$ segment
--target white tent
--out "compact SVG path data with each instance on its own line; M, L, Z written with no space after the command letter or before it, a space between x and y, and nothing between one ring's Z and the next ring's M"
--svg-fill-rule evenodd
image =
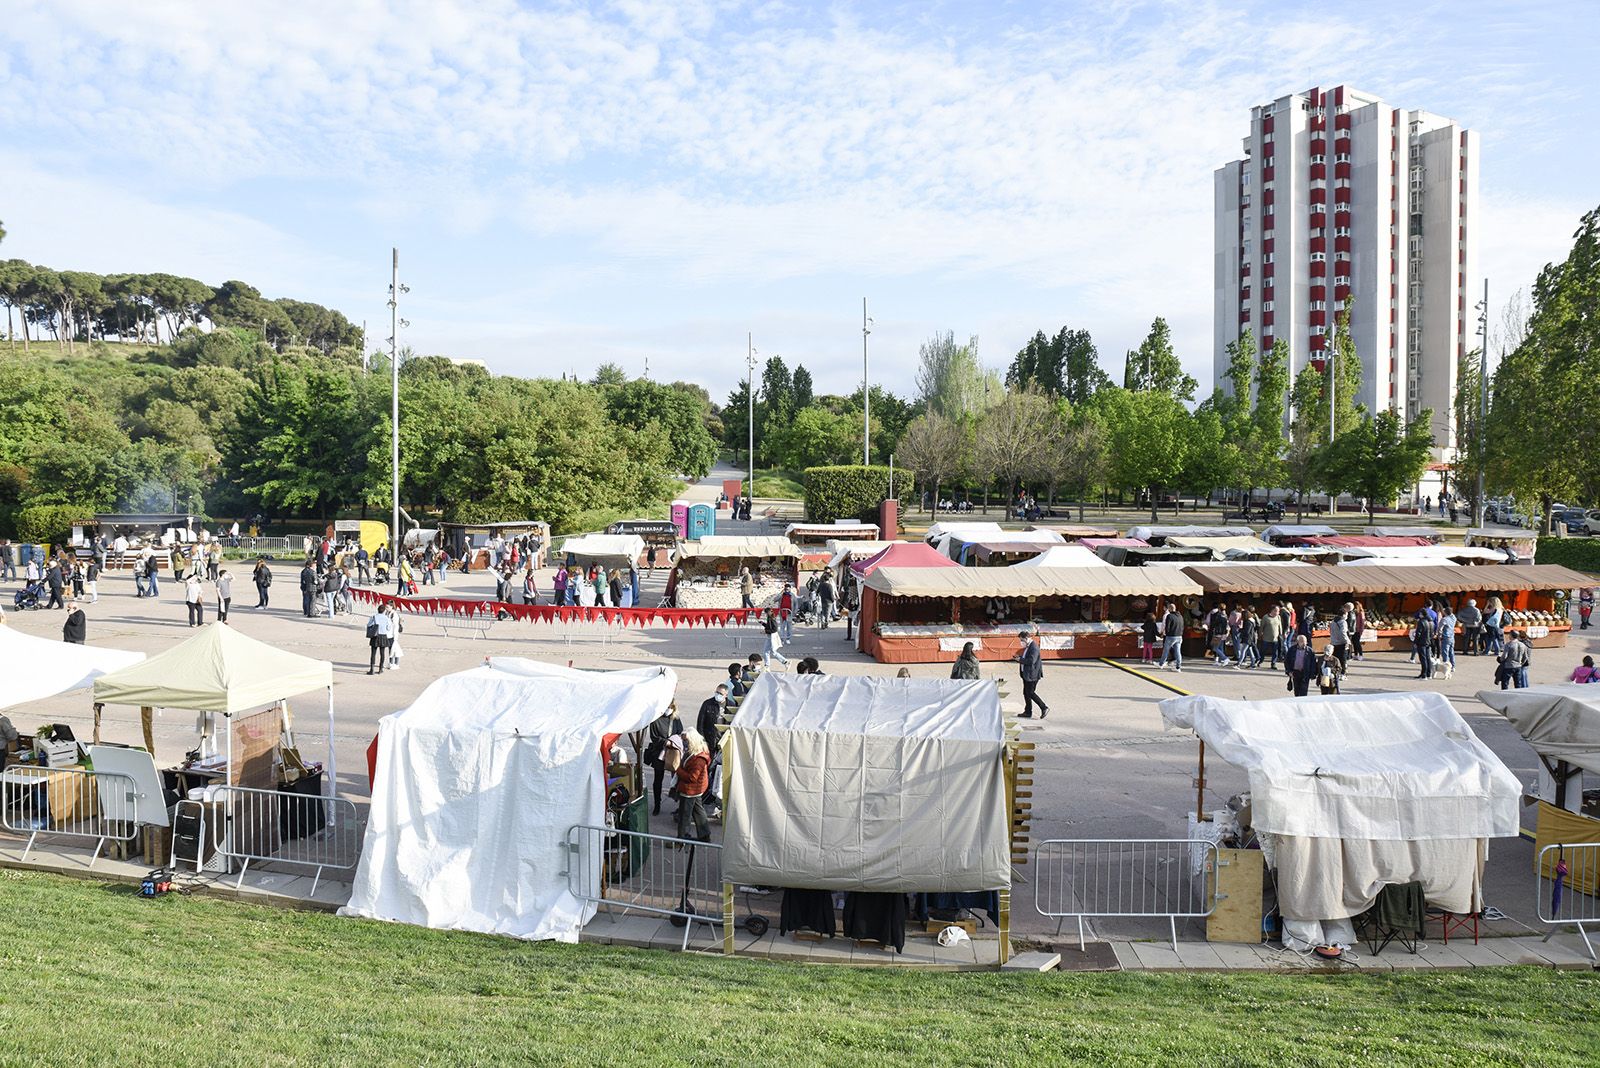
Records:
M1151 542L1172 537L1205 537L1212 538L1235 537L1256 538L1256 533L1251 527L1227 526L1213 527L1193 525L1146 525L1130 528L1125 537Z
M1600 684L1563 684L1538 686L1520 689L1479 691L1476 697L1506 718L1541 757L1562 761L1589 772L1600 774Z
M600 856L567 857L567 834L574 825L602 826L605 818L604 772L599 759L603 735L641 730L668 709L676 686L676 675L666 667L590 673L526 660L492 658L486 665L437 679L408 707L379 721L377 765L369 821L350 902L340 913L439 928L497 933L530 940L574 941L596 907L569 892L567 863L592 863L596 869L585 885L599 885Z
M635 568L640 557L647 549L643 540L639 535L622 535L591 534L566 539L561 548L561 553L573 556L579 564L593 563L608 568Z
M1381 560L1385 563L1419 562L1425 564L1438 564L1444 562L1464 563L1476 561L1499 564L1505 563L1508 556L1501 550L1470 546L1437 544L1433 545L1362 546L1340 547L1336 550L1348 560Z
M1253 825L1278 869L1279 903L1286 921L1286 936L1313 945L1349 942L1347 919L1367 909L1384 885L1420 881L1428 900L1452 912L1469 913L1481 907L1482 866L1489 838L1517 836L1521 784L1499 758L1481 742L1443 694L1420 692L1242 701L1196 696L1162 700L1160 709L1168 725L1193 729L1208 747L1249 774Z
M19 631L8 625L0 625L0 663L6 666L0 673L0 709L11 708L85 687L104 675L144 660L145 653L119 650L49 640Z
M204 627L187 640L141 662L94 680L94 703L191 710L201 714L202 756L211 738L210 719L215 713L225 716L230 734L232 715L274 704L310 691L326 689L328 696L328 744L326 786L330 793L336 792L337 770L334 759L333 679L331 663L295 654L248 637L226 624L214 622ZM232 744L228 744L229 781L232 781Z
M737 883L832 890L956 892L998 889L1010 886L1009 826L1003 765L1005 739L995 682L838 676L794 676L762 674L743 701L723 745L728 787L723 854L724 878Z
M1050 548L1039 555L1009 566L1022 568L1045 567L1104 567L1104 560L1093 551L1078 545L1058 545Z

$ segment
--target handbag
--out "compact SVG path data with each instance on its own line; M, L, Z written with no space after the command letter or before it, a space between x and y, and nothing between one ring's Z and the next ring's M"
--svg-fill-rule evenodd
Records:
M377 622L368 622L366 629L366 635L369 640L379 637L379 628Z

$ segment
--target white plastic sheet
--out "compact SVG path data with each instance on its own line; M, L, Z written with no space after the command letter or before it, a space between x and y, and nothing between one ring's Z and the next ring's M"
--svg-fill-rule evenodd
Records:
M1217 755L1248 772L1253 802L1253 824L1260 832L1287 836L1410 841L1517 836L1520 781L1479 739L1443 695L1423 692L1245 701L1199 696L1168 699L1159 704L1168 725L1193 729Z
M1600 775L1600 683L1535 686L1521 689L1480 691L1477 698L1504 716L1541 756L1561 761Z
M976 891L1010 886L1009 838L1003 767L1004 734L995 682L765 674L760 678L742 704L723 745L729 783L723 857L725 878L740 883L842 890L889 891Z
M5 667L0 673L0 710L13 708L87 686L102 676L144 660L145 653L74 644L42 638L15 629L8 625L0 625L0 663Z
M642 729L666 710L676 687L676 674L664 668L596 673L513 659L493 659L484 666L435 680L410 707L380 720L377 771L368 827L350 901L340 914L541 940L575 941L595 907L569 893L565 847L568 829L577 824L602 825L605 813L603 770L599 754L603 735ZM578 885L599 886L598 870Z

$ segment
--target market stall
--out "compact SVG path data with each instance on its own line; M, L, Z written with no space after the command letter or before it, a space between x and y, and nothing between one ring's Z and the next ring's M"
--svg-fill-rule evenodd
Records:
M1338 533L1334 528L1321 524L1275 524L1267 527L1260 533L1260 539L1276 546L1283 546L1303 543L1304 539L1317 537L1334 536Z
M1537 533L1528 529L1495 527L1491 528L1471 528L1467 530L1464 539L1465 545L1502 551L1508 554L1508 563L1534 563L1538 541Z
M1507 563L1507 554L1500 550L1481 547L1443 544L1385 544L1381 545L1353 545L1336 547L1346 563L1363 562L1395 562L1427 564L1446 563L1463 566Z
M876 524L842 520L832 524L810 523L791 523L786 527L784 535L804 552L817 552L825 549L829 541L880 541L880 527Z
M1440 543L1443 539L1443 533L1441 529L1434 527L1380 526L1367 526L1362 528L1363 535L1387 538L1419 538L1430 544Z
M595 903L572 894L569 864L584 865L592 876L578 884L600 886L601 854L589 850L568 855L569 831L576 826L605 827L607 811L603 745L607 737L641 730L668 710L678 680L666 667L592 673L513 658L491 658L485 665L434 680L410 706L379 721L370 817L349 903L339 914L530 939L573 942L596 909Z
M1104 563L1114 567L1142 567L1154 565L1174 565L1210 561L1212 557L1211 549L1203 547L1186 547L1173 544L1169 541L1161 545L1138 545L1134 546L1108 545L1096 547L1096 553Z
M977 540L987 535L1002 534L1004 530L999 523L983 521L943 521L932 524L923 538L926 543L948 556L955 557L950 548L951 539L959 537L965 540Z
M560 550L565 564L569 570L578 569L586 571L592 567L599 567L606 572L619 571L625 576L625 580L632 588L632 604L639 605L639 581L638 570L640 558L646 551L645 542L640 536L629 534L619 535L589 534L576 537L569 537L563 543Z
M1440 563L1434 566L1293 567L1194 565L1183 569L1212 598L1258 604L1289 600L1299 607L1312 603L1322 619L1349 601L1364 605L1369 626L1363 641L1368 652L1409 649L1409 619L1428 601L1442 598L1458 610L1471 597L1483 609L1491 596L1498 597L1510 614L1507 625L1527 632L1534 647L1564 647L1571 624L1565 609L1568 591L1591 581L1580 573L1554 565L1471 567Z
M834 933L832 891L846 892L844 935L903 947L908 893L996 895L1003 961L1007 952L1012 820L1008 798L1007 743L995 681L762 674L745 698L723 742L726 808L722 874L727 883L788 888L785 894L821 899L824 918L808 925L831 937ZM796 911L785 900L785 918Z
M288 699L311 691L326 690L328 743L325 789L334 794L336 781L332 664L326 661L301 656L252 639L223 623L206 624L190 638L154 656L93 680L97 734L102 707L111 704L139 706L146 729L147 747L154 753L149 726L152 716L163 709L196 712L199 746L171 773L187 781L204 779L222 784L272 789L277 785L280 740L291 725ZM218 750L217 717L222 721L222 748Z
M492 563L492 546L524 536L528 538L529 552L533 556L536 568L545 568L547 551L551 543L551 531L548 522L529 520L476 523L439 523L438 537L443 547L449 551L454 559L461 560L471 553L471 567L476 568L490 567Z
M1291 548L1281 547L1258 538L1248 537L1190 537L1175 536L1167 538L1166 547L1210 549L1213 561L1282 561L1303 560L1334 563L1338 561L1338 554L1322 548Z
M1151 545L1158 546L1164 544L1169 537L1255 537L1256 533L1252 528L1245 526L1221 526L1213 527L1193 525L1144 525L1131 528L1127 533L1128 538L1141 540Z
M1028 531L1047 531L1058 535L1068 544L1079 542L1086 538L1117 538L1121 532L1116 528L1090 525L1052 524L1033 524L1027 527Z
M657 565L664 566L669 565L678 543L677 527L671 520L648 520L637 519L614 522L607 527L605 533L612 536L636 536L642 539L647 554L649 547L657 548ZM640 559L637 563L642 565L647 561Z
M132 566L146 548L158 549L153 558L158 568L168 562L164 550L175 544L188 544L196 542L203 527L203 518L190 513L101 513L72 521L69 542L77 558L86 559L91 555L91 543L97 535L107 551L106 567L113 570ZM114 547L120 538L126 542L127 550L118 551Z
M1036 558L1052 549L1064 547L1059 541L1004 541L996 542L987 540L973 543L967 546L965 562L968 566L991 567L1013 566Z
M1385 886L1418 883L1427 903L1454 914L1475 914L1483 909L1482 879L1489 838L1517 836L1520 784L1499 758L1480 741L1445 696L1436 693L1395 693L1240 702L1196 695L1161 701L1161 713L1168 726L1195 730L1205 747L1248 773L1248 824L1235 832L1257 837L1268 864L1274 867L1285 945L1297 949L1352 946L1356 938L1351 920L1371 907ZM1196 831L1206 837L1228 833L1215 819Z
M1037 555L1012 565L1018 567L1094 567L1105 566L1105 562L1094 551L1079 544L1055 545Z
M1176 567L1125 568L1088 566L1081 567L945 568L880 567L864 580L860 621L862 650L883 663L928 663L953 661L969 640L982 660L1007 660L1017 655L1019 629L1038 631L1042 657L1060 659L1136 655L1139 630L1147 613L1155 613L1164 601L1198 596L1201 588Z
M683 545L667 582L667 597L677 608L727 609L741 607L740 571L748 567L755 584L754 606L758 608L775 607L785 583L796 583L799 548L785 536L714 536Z
M1020 551L1036 553L1052 545L1065 544L1061 536L1043 532L995 530L980 532L954 531L941 538L936 548L960 564L978 563L980 551L985 555L1004 554L1007 546L1027 547Z

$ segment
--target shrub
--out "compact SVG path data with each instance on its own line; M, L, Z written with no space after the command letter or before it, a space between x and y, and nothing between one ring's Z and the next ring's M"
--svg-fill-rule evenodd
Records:
M1556 564L1591 573L1600 573L1600 538L1568 537L1540 537L1537 544L1536 561L1541 564Z
M34 504L22 507L16 512L15 527L18 539L27 542L51 544L65 544L70 537L73 521L90 517L95 509L76 505L46 504Z
M808 521L816 523L831 523L841 519L853 519L876 523L879 504L889 496L890 469L884 466L843 465L807 468L805 472L805 508ZM894 472L894 496L898 497L912 492L912 473L898 468Z

